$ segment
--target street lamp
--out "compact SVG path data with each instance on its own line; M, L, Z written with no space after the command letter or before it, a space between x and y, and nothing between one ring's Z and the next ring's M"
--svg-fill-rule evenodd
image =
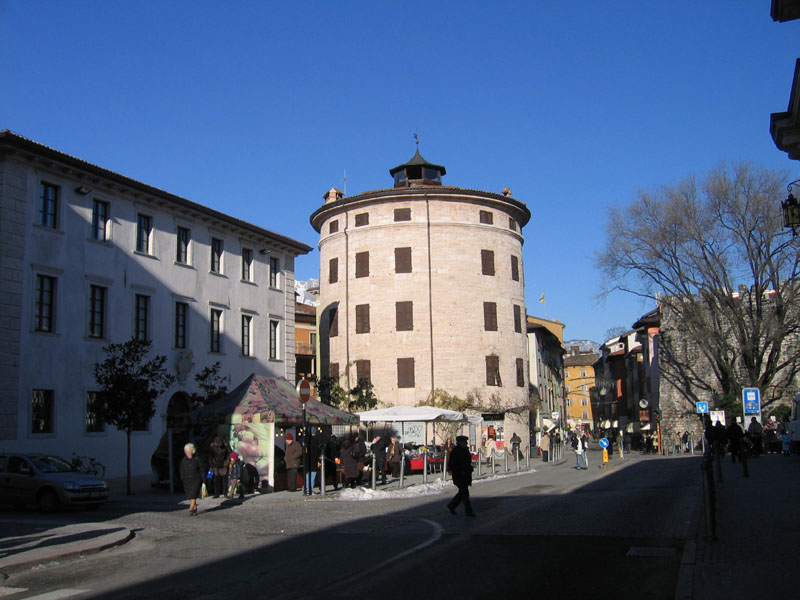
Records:
M789 193L787 199L782 202L783 224L785 228L791 228L793 235L797 234L797 230L800 226L800 204L797 199L793 196L791 189L792 187L800 184L800 178L788 184L787 189Z

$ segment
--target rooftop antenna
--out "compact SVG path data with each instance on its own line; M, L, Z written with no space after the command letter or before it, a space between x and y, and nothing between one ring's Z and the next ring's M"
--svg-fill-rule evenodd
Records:
M413 135L413 137L414 137L417 149L418 151L419 143L418 127L417 129Z

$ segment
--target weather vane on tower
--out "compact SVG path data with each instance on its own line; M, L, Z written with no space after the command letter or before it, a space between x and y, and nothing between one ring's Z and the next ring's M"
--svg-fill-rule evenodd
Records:
M419 144L419 140L418 129L413 135L414 138L416 143L417 149L418 149Z

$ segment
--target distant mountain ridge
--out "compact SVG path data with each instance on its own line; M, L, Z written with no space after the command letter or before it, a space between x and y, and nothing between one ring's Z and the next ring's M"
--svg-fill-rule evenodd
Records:
M564 342L564 346L569 353L571 347L575 346L579 346L581 352L592 352L598 354L600 353L600 344L589 340L570 340Z

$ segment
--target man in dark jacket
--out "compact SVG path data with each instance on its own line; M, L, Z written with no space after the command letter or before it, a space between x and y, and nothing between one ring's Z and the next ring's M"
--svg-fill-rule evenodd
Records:
M740 454L741 441L744 436L744 433L737 422L734 421L726 427L726 434L730 449L732 462L735 463L738 456L740 458Z
M512 456L516 459L522 460L522 455L520 451L521 439L515 431L510 441L512 446Z
M361 485L363 481L363 474L367 451L365 443L360 433L357 433L353 441L353 446L351 450L351 454L355 460L358 466L358 471L357 484Z
M477 516L473 512L469 495L469 489L472 479L471 477L473 469L472 464L472 458L467 444L469 439L465 436L457 436L456 441L457 442L449 461L448 466L451 472L454 485L458 488L458 492L447 506L451 513L455 515L457 506L463 501L465 508L465 512L466 516L473 517Z
M301 467L303 455L303 449L299 442L295 442L292 433L287 433L285 437L286 442L285 457L284 455L288 476L288 489L291 493L297 491L297 477L298 471Z
M381 477L381 485L386 485L387 479L386 466L388 443L388 435L385 433L380 436L375 437L372 444L371 449L375 457L376 473L376 481L379 474Z

